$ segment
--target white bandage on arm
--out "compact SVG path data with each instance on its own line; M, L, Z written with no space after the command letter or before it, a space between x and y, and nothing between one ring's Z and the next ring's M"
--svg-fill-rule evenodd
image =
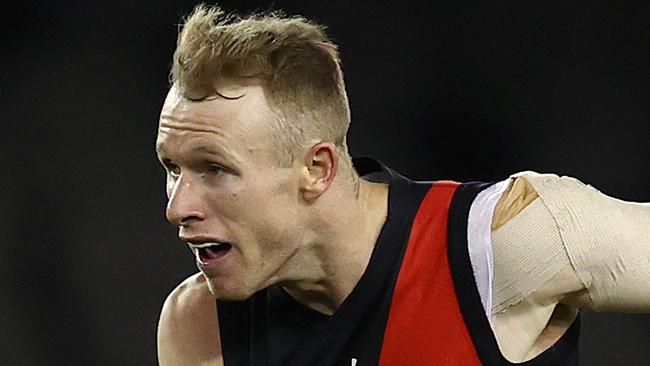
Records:
M572 178L529 172L522 172L515 177L521 177L531 184L540 197L523 210L507 224L512 224L514 220L526 221L528 215L543 217L535 206L541 204L554 220L549 225L548 218L537 224L547 229L554 225L558 234L547 233L549 240L542 246L552 250L546 253L530 253L542 260L546 260L550 257L557 257L557 262L553 261L548 272L554 272L563 266L564 260L556 245L558 236L562 242L570 263L589 295L590 301L586 306L594 310L611 310L635 312L650 311L650 204L622 201L605 195L594 188ZM534 243L528 243L525 247L534 247ZM495 291L501 290L495 284Z
M492 240L495 263L493 289L493 313L500 313L517 304L541 288L563 270L572 267L554 218L540 199L536 198L520 212L506 222L492 233ZM576 290L581 286L578 282Z

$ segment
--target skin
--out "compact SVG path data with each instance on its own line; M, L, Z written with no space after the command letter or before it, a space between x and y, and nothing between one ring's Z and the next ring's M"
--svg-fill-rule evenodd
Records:
M158 350L160 365L223 365L215 299L243 299L270 285L279 285L305 306L332 315L350 293L368 264L369 257L386 214L387 187L363 182L357 186L345 164L340 164L337 150L329 143L315 138L293 153L293 165L288 167L277 164L277 147L272 144L271 120L275 119L259 81L218 80L215 87L223 95L242 96L234 100L215 97L202 102L190 102L172 88L162 110L157 145L158 156L167 170L168 220L178 228L181 241L222 241L231 243L233 247L218 267L203 270L185 280L168 296L162 309L158 332ZM515 363L532 358L555 343L573 321L575 307L589 306L590 296L571 268L568 272L560 272L548 283L502 313L495 314L491 324L504 355ZM495 211L494 230L506 223L537 197L535 192L515 184L511 195L505 194ZM523 196L519 189L534 193Z
M216 268L203 270L184 281L167 298L162 309L158 332L158 351L160 365L222 365L222 360L214 299L241 300L268 286L279 284L301 304L326 314L332 314L350 293L365 269L387 213L387 186L351 179L354 175L339 160L338 151L331 143L315 139L293 152L293 165L279 165L270 120L275 118L260 81L250 80L218 80L214 86L221 94L242 96L237 99L224 99L216 95L198 103L184 98L176 87L171 87L161 112L156 148L159 159L167 171L167 219L179 229L179 236L184 242L207 240L231 243L232 247Z
M202 271L188 278L175 288L164 302L158 329L158 355L160 365L223 365L215 299L242 300L271 285L280 285L300 303L324 314L333 314L355 286L365 269L387 213L387 186L349 178L355 175L339 162L338 151L330 142L314 139L295 151L292 165L279 164L270 121L275 118L260 81L219 80L214 86L222 95L242 97L232 100L214 96L198 103L184 98L176 87L171 87L161 112L156 149L161 162L167 171L167 219L177 227L182 241L210 239L232 244L232 249L217 268ZM550 301L572 304L569 290L556 293L556 286L533 297L509 311L495 317L493 326L503 352L513 360L527 359L550 347L564 332L571 323L573 313L561 314L546 306L550 311L540 317L537 304L546 304ZM506 222L524 207L513 210L507 200L501 200L495 213L495 222ZM511 325L532 323L539 327L539 332L521 331Z

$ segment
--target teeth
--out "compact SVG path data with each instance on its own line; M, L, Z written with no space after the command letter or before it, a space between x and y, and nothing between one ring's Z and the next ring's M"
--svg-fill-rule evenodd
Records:
M214 242L208 242L199 244L188 243L188 246L192 249L196 249L205 248L213 246L217 246L224 245L224 243Z

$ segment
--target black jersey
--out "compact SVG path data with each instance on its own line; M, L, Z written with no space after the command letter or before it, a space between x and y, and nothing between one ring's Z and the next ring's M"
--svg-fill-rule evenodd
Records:
M408 249L437 234L411 235L416 214L422 221L421 206L426 196L439 184L435 182L416 182L403 177L372 159L355 159L354 164L360 176L381 174L389 186L388 214L365 272L353 290L333 315L329 316L317 312L300 304L281 288L276 286L264 289L245 301L217 301L219 325L225 366L270 366L291 365L328 366L339 365L352 366L381 365L385 366L441 364L421 360L433 360L421 354L413 359L413 344L424 342L427 352L438 354L455 351L449 347L461 342L454 339L446 339L447 327L430 327L425 332L437 334L432 339L446 340L429 346L420 330L410 331L409 327L419 322L411 316L400 317L397 309L433 304L416 310L423 314L440 314L440 319L453 319L446 307L436 307L436 293L417 295L435 297L421 304L395 295L399 277L410 270L403 260ZM467 250L467 219L470 206L474 198L487 184L470 183L451 188L453 196L443 213L448 232L444 233L445 265L449 267L451 292L449 296L458 305L456 326L467 334L468 346L475 355L476 364L491 365L513 365L502 356L482 307ZM577 344L579 321L575 321L562 338L551 348L532 360L519 365L577 365ZM468 365L452 357L443 357L447 365ZM398 326L388 326L390 316L392 323L401 322ZM428 281L424 279L419 283L426 288ZM390 348L390 357L381 354ZM417 272L408 275L417 280ZM398 354L404 347L404 357ZM402 287L411 285L407 282Z

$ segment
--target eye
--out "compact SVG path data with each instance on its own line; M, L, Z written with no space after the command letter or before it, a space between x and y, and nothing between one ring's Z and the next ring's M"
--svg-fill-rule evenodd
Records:
M224 169L223 167L219 165L214 163L211 163L208 165L207 172L214 175L221 173Z
M163 165L168 174L172 177L177 178L181 175L181 171L180 167L170 161L163 161Z

